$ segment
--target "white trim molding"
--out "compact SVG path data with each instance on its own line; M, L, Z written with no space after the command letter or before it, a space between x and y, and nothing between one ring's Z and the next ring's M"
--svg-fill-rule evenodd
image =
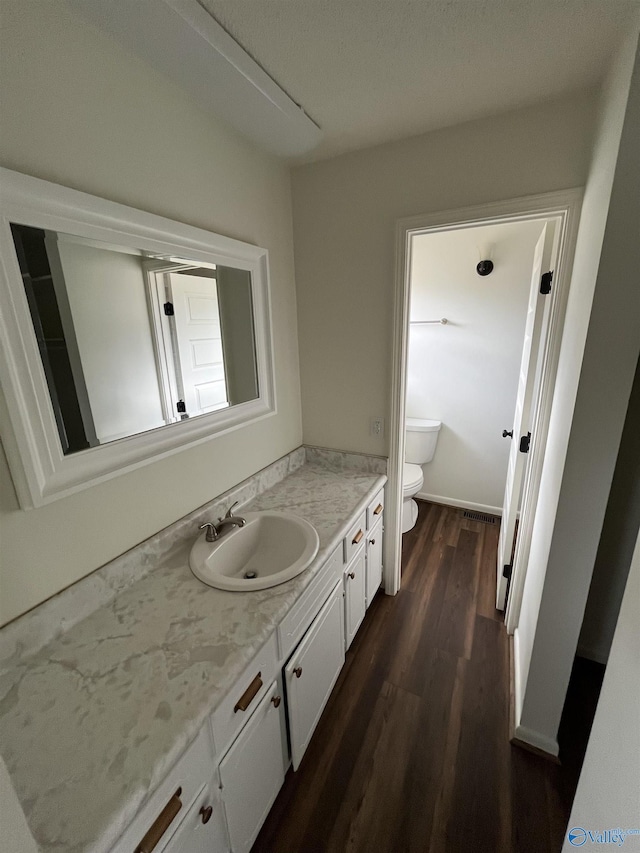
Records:
M521 707L522 689L522 674L520 670L519 633L517 628L512 636L511 658L512 700L510 709L512 716L510 723L511 727L510 739L514 744L532 749L537 752L541 752L553 758L557 758L559 754L559 745L557 739L551 738L525 726L521 725L519 711L517 710Z
M559 754L559 745L557 740L543 735L524 726L516 725L514 732L514 736L513 740L529 746L552 757L557 758Z
M423 492L419 492L414 496L418 499L448 506L476 511L496 516L502 516L502 507L492 506L465 500L461 500L444 496L434 495Z
M8 170L0 168L0 384L5 398L0 408L0 422L9 464L22 508L40 506L212 438L274 414L276 406L269 285L268 250ZM169 258L177 256L204 263L228 265L251 272L255 343L259 393L257 399L64 456L10 228L12 222L95 240Z
M322 137L322 130L305 112L214 18L197 0L68 0L74 9L117 41L177 84L206 111L224 119L254 143L277 156L293 157L305 154L317 146Z
M522 504L532 515L536 500L556 371L583 190L573 188L554 192L512 199L459 209L414 216L396 221L395 287L390 428L391 432L387 505L389 510L385 540L385 588L388 594L396 594L400 587L402 538L401 530L402 486L402 470L405 446L404 431L409 320L410 280L412 239L416 235L495 224L559 217L562 221L562 235L557 268L554 277L555 298L543 371L541 398L537 418L538 438L532 445L531 457L538 456L535 463L532 457L529 466L534 470L525 485L526 490ZM518 541L522 542L530 532L529 519L522 519ZM522 554L527 553L528 541L520 545ZM515 596L521 595L520 577ZM516 574L515 569L511 586L513 591ZM524 556L520 564L526 568ZM514 611L519 610L519 600Z

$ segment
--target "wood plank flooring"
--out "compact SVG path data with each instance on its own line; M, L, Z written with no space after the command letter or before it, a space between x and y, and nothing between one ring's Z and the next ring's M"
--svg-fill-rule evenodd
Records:
M349 652L342 672L298 772L290 773L254 846L253 853L296 853L300 851L351 851L457 853L556 853L561 847L575 782L564 784L563 769L508 743L509 670L507 637L501 614L494 610L496 552L499 527L463 519L463 511L421 502L418 523L403 539L403 587L396 597L377 595Z

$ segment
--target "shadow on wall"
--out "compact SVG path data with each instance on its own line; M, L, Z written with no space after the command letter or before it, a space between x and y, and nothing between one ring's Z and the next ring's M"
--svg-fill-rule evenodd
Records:
M601 663L606 663L612 642L640 524L640 404L640 360L637 366L608 502L584 616L577 652L582 656Z

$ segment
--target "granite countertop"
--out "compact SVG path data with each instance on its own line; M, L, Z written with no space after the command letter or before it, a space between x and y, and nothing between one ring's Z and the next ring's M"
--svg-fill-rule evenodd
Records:
M349 471L336 472L308 463L241 508L245 510L278 510L295 512L312 523L319 533L319 553L310 568L294 579L274 588L252 593L225 592L208 587L193 576L187 564L191 541L174 546L150 573L29 658L17 662L0 677L1 752L32 834L42 852L105 853L118 838L148 795L156 787L311 580L324 561L346 533L349 520L368 503L385 481L385 476Z

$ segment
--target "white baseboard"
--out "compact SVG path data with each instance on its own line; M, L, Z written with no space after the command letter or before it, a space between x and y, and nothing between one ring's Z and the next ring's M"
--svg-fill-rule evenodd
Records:
M464 501L448 497L429 494L422 492L418 492L415 496L416 498L436 503L478 511L493 515L502 516L502 507L486 505L469 501Z
M559 747L557 739L549 737L521 725L516 726L514 735L515 739L551 756L557 758L559 754Z
M517 627L513 634L513 644L512 648L513 654L513 664L514 694L513 726L515 732L520 722L520 712L522 705L522 686L520 660L519 639L519 633Z

